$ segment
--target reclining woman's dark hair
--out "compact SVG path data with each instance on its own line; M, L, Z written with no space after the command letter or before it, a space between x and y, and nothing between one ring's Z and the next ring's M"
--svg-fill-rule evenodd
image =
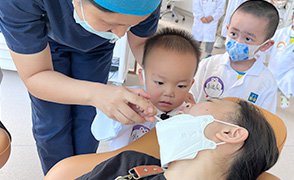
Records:
M227 180L254 180L263 172L267 170L273 166L276 162L279 156L279 152L277 147L276 140L274 132L272 128L263 115L256 107L249 103L245 101L239 101L240 110L237 114L236 120L236 124L247 129L249 133L249 135L241 149L236 153L235 158L229 171L227 175Z

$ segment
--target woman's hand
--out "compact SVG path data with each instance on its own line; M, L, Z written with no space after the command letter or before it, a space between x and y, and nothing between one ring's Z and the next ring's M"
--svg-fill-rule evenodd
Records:
M150 121L154 121L154 117L153 117L156 113L156 109L149 100L150 96L142 89L129 89L125 87L121 86L115 86L105 85L103 88L94 100L93 104L111 118L116 120L124 124L128 124L139 123L145 122L146 120Z

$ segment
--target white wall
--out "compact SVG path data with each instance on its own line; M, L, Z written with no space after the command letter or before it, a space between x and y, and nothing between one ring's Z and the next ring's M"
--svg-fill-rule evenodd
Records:
M178 0L178 2L176 2L176 7L177 7L184 10L189 12L192 13L192 0Z
M12 70L16 70L16 68L13 62L11 57L7 46L3 35L0 31L0 68L3 69Z

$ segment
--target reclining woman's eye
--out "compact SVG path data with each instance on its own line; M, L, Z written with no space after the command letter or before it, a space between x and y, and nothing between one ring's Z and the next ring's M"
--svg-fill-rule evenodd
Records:
M192 106L192 104L191 103L187 103L185 106L185 108L191 108Z
M188 86L184 85L178 85L179 88L186 88Z
M206 102L213 102L217 100L221 100L221 98L215 97L208 97L210 98L206 99Z

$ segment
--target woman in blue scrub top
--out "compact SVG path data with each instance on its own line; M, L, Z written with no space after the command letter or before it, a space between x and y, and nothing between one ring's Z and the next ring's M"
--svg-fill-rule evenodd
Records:
M95 108L99 108L110 117L124 123L141 122L152 118L156 111L148 100L148 95L141 90L129 90L123 87L117 87L106 85L114 47L114 42L120 37L127 33L130 46L133 54L140 65L141 61L145 39L156 31L159 17L160 0L52 0L48 1L40 0L6 0L0 2L0 28L4 36L19 74L30 94L32 110L33 134L36 141L38 153L41 161L44 174L57 162L62 159L73 155L96 152L98 144L91 133L90 126L95 115ZM130 107L138 107L136 109Z

